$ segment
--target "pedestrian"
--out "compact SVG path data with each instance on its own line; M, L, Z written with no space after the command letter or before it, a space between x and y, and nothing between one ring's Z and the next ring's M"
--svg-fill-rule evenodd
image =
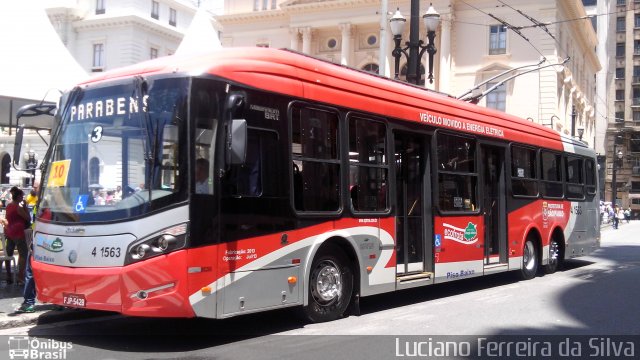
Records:
M627 223L629 223L631 218L631 211L630 207L625 210L624 211L624 217Z
M19 285L24 285L24 274L26 267L28 252L28 248L26 243L24 230L31 225L31 217L24 199L24 193L20 188L13 186L10 191L12 199L11 203L7 205L6 214L7 225L5 229L5 235L7 240L6 244L7 254L12 255L14 250L17 248L19 256L18 265L18 277L17 281Z
M617 229L617 223L614 211L612 207L609 207L608 210L608 219L612 224L614 229Z
M620 224L625 218L624 210L620 207L618 208L617 206L616 216Z
M23 302L20 307L15 311L18 313L30 313L35 312L36 294L35 283L31 263L33 256L33 229L35 225L33 221L31 227L25 230L25 238L28 248L28 258L25 271L25 283L23 291ZM33 215L34 219L38 208L33 207Z

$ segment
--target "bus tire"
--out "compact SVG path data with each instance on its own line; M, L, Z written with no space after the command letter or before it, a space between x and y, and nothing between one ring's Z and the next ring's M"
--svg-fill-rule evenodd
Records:
M524 244L523 253L523 265L521 270L520 275L523 280L529 280L535 277L538 269L538 260L536 246L534 241L528 236Z
M548 264L544 266L544 270L546 274L552 274L557 271L561 264L561 251L559 242L554 238L552 238L549 245L549 255Z
M343 316L352 298L354 277L347 257L341 249L332 245L323 247L314 258L310 269L308 286L308 305L303 307L303 313L307 319L313 322L323 322L335 320Z

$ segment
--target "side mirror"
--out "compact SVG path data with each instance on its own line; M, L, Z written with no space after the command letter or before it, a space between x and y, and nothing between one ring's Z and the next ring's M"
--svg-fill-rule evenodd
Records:
M245 163L247 148L247 123L245 119L232 119L230 127L230 134L228 147L230 164L233 165L240 165Z
M21 157L21 151L23 139L24 131L24 124L21 124L17 129L14 141L13 160L14 167L15 167L19 166Z

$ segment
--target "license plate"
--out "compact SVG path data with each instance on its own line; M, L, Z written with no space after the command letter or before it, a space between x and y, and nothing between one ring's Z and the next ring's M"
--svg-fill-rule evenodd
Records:
M78 307L86 307L86 300L84 294L67 293L63 293L63 305L65 306Z

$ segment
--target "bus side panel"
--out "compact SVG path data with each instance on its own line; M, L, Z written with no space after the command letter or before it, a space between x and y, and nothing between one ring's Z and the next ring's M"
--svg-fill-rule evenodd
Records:
M444 282L464 278L479 276L483 275L483 269L484 247L482 246L484 237L484 220L482 216L451 216L447 217L434 217L435 241L435 283Z
M509 270L516 270L522 268L522 260L524 245L527 235L532 231L540 233L540 224L542 224L542 214L541 203L539 200L517 199L511 199L511 206L518 204L521 206L508 212L508 246ZM545 240L544 233L539 235Z

